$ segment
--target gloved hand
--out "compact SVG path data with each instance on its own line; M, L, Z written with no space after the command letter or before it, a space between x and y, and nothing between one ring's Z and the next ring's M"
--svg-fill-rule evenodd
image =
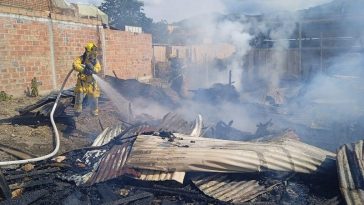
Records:
M92 75L93 73L93 71L89 69L85 68L84 70L84 74L88 76Z
M93 65L89 63L85 65L84 71L83 71L85 75L89 75L88 76L93 74L94 73L93 66Z

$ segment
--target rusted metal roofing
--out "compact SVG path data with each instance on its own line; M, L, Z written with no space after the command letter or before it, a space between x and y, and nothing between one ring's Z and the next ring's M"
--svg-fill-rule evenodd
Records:
M340 188L345 200L348 205L355 205L364 204L364 172L363 149L363 145L364 141L362 140L354 144L347 144L342 146L339 150L337 154L337 163L339 179L340 184Z
M259 143L221 140L196 137L192 137L185 135L180 135L172 140L170 138L147 135L139 135L136 140L131 151L127 164L133 168L146 169L165 171L178 171L183 172L190 171L213 172L258 172L267 170L305 173L324 172L331 170L335 167L335 154L294 140L289 140L274 142Z
M207 195L218 200L235 204L240 204L248 201L266 192L270 191L273 187L278 184L274 184L268 187L261 185L255 180L241 180L232 178L229 174L212 174L210 175L202 174L193 178L192 177L192 182L203 192Z

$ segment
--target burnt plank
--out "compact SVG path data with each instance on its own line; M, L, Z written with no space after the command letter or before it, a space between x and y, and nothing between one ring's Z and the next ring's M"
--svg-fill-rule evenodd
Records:
M104 203L101 205L115 205L126 204L137 201L143 199L153 197L153 194L148 192L140 192L142 193L137 193L131 196L125 198L110 202Z
M29 188L39 186L51 184L54 184L54 177L51 177L51 178L35 180L32 180L28 182L24 182L20 184L9 185L11 186L9 187L13 190L21 188Z
M44 196L51 193L48 191L50 190L44 189L40 190L34 191L31 192L28 192L19 197L12 199L10 199L0 202L0 205L27 205L32 203L36 201Z
M108 202L117 200L119 198L114 193L110 187L111 186L108 186L104 184L97 184L97 190L101 197L103 202L105 203Z
M60 168L56 167L57 168L52 168L39 170L35 170L31 172L22 174L14 175L10 175L5 177L6 180L13 180L21 178L34 176L39 175L60 171Z
M0 193L5 199L9 199L11 198L11 194L10 189L5 179L4 174L3 176L1 169L0 172Z

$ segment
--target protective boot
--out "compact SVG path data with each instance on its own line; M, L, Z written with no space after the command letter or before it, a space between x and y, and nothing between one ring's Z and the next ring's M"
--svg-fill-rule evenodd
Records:
M74 107L76 115L79 116L82 112L82 105L84 97L83 93L76 93L75 98L75 102Z
M99 97L93 97L92 104L93 104L91 113L92 113L93 116L98 116L99 114L98 98Z

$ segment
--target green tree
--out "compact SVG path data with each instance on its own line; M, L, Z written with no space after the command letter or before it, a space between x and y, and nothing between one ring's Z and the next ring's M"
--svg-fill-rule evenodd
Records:
M144 3L140 1L136 0L106 0L100 5L99 9L106 13L108 16L110 25L118 29L124 29L125 25L142 27L144 32L152 34L153 39L153 43L169 43L168 24L165 20L154 23L152 18L148 18L145 14L143 9Z
M151 18L146 17L143 9L144 3L140 1L136 0L106 0L100 5L99 9L106 13L108 16L110 25L116 28L120 29L124 29L125 25L142 27L144 29L149 29L153 21Z

